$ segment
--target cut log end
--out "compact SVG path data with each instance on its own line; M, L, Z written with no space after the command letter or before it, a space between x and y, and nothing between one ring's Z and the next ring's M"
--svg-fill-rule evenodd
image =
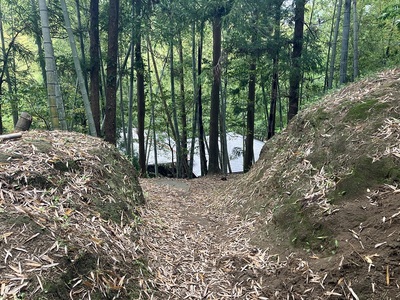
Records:
M20 117L18 120L14 130L16 132L25 131L29 130L30 127L32 122L32 117L29 113L25 112L22 112Z

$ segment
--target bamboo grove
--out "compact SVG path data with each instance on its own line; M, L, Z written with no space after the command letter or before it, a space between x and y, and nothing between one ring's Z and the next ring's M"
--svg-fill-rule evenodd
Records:
M2 0L0 4L1 71L0 76L0 134L12 131L20 112L26 111L35 117L33 127L37 129L77 131L100 137L116 145L136 163L142 175L146 175L147 157L152 140L163 134L174 143L175 175L179 177L192 177L194 148L199 150L202 174L229 173L229 159L226 149L226 132L236 132L245 136L243 159L244 170L248 171L254 161L253 139L267 140L283 129L299 110L330 90L384 68L396 67L399 62L400 1L356 0L251 0L107 0ZM135 149L132 142L137 139L139 147Z

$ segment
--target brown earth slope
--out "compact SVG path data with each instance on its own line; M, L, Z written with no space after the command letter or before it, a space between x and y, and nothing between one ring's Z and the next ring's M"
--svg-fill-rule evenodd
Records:
M398 186L400 179L400 70L392 70L342 89L300 113L283 133L278 135L267 143L259 161L248 174L231 176L225 182L218 177L208 177L192 180L142 179L141 183L147 202L145 206L138 206L143 200L133 169L115 150L98 140L71 133L27 133L21 140L0 142L0 299L43 299L326 299L398 299L400 295L400 190Z
M284 132L267 143L259 161L248 174L229 177L226 182L217 177L207 177L190 181L150 179L141 181L148 203L143 210L140 243L148 258L150 277L143 282L143 295L152 299L390 299L400 298L400 149L400 70L392 70L342 89L300 113Z
M249 173L242 177L229 188L230 194L224 197L228 207L253 220L258 224L251 241L256 245L273 248L282 253L295 253L307 262L307 266L300 272L287 270L281 275L289 277L273 288L279 291L285 291L309 299L397 299L400 295L400 186L400 70L391 70L351 85L327 97L316 105L302 111L284 131L266 144L259 161ZM310 285L310 270L320 278Z
M120 155L117 150L98 139L75 133L61 132L45 132L32 131L23 134L23 139L0 141L0 299L136 299L139 294L139 281L142 262L141 254L136 241L137 206L144 201L134 169L129 162Z

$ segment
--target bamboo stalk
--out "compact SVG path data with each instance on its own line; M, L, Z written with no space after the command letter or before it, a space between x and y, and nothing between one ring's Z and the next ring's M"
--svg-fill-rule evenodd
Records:
M15 139L20 138L22 137L22 133L18 132L17 133L13 133L2 135L0 135L0 140Z

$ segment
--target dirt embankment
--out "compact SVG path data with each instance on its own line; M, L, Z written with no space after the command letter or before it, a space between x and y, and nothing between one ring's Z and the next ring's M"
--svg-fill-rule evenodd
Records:
M320 102L304 110L295 118L284 132L267 142L259 161L250 172L231 185L225 199L230 211L235 211L258 224L252 235L252 242L262 247L268 247L289 255L296 252L308 265L295 272L282 269L282 282L273 288L290 293L302 295L308 299L397 299L400 294L398 254L400 247L400 69L380 73L374 77L350 85L328 96Z
M23 134L21 139L0 142L0 299L7 299L79 299L135 299L139 293L139 281L143 258L136 242L137 211L136 207L144 201L134 168L117 150L98 139L75 133L61 132L43 132L32 131Z
M332 299L396 299L400 297L399 267L400 239L400 70L392 70L344 88L300 113L283 133L278 135L267 143L259 161L248 174L229 177L226 182L212 176L191 181L148 179L141 180L147 204L139 208L143 198L133 168L117 151L98 140L71 133L28 133L20 140L0 143L0 295L6 299L16 296L28 299Z

